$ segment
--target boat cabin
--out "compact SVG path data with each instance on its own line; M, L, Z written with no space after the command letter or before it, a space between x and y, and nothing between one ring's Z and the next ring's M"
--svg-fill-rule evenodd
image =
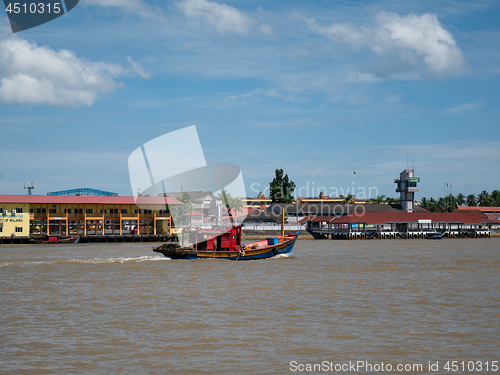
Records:
M241 247L242 225L233 227L228 231L220 232L208 231L189 231L189 242L195 244L200 241L200 237L205 239L196 245L194 245L198 251L239 251Z

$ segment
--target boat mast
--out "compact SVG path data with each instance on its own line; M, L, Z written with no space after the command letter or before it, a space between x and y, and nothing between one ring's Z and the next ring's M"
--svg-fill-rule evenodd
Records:
M284 231L285 215L285 207L284 205L282 209L281 226L281 236L284 237Z

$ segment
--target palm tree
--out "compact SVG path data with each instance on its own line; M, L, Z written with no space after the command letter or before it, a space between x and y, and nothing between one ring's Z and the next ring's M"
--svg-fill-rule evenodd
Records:
M473 206L477 206L477 202L476 198L474 194L471 194L467 196L467 206L471 207Z
M346 196L340 195L341 199L342 197L343 199L341 203L344 204L353 204L355 203L354 196L350 194L349 194Z
M461 206L462 206L466 203L466 199L464 195L461 193L459 193L456 197L457 204Z
M428 207L429 211L434 212L438 211L437 210L437 202L432 196L429 200Z
M395 198L389 197L385 199L385 202L388 204L398 204L399 202L399 200Z
M430 200L428 198L424 197L420 200L420 207L430 210L431 206L430 204Z
M232 218L232 216L231 212L234 212L236 216L238 211L243 211L243 203L241 199L236 197L232 197L231 194L223 189L220 194L216 196L217 200L221 200L228 211L230 218Z
M369 203L374 204L383 204L386 198L386 195L380 195L375 198L370 199Z
M500 191L496 190L493 190L491 194L491 198L492 196L494 206L500 206Z
M445 198L442 198L442 197L438 199L437 204L437 211L442 212L446 211L446 202Z
M446 197L446 208L449 209L455 209L458 207L457 198L456 198L451 194Z
M491 206L493 205L493 201L490 194L485 190L483 190L479 195L478 199L479 205L480 206Z

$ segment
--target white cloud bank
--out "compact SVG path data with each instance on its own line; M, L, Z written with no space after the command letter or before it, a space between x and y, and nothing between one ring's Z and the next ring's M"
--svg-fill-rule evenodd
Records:
M221 34L228 32L232 32L240 34L246 34L254 24L255 20L233 7L227 5L205 0L184 0L176 3L176 5L181 12L188 18L193 18L202 20L215 27L217 31ZM263 30L263 32L270 32L270 28Z
M117 64L98 62L92 62L76 56L73 52L66 50L55 51L48 47L41 47L17 37L10 37L0 41L0 101L7 103L45 104L63 107L72 107L80 105L91 106L101 93L111 92L120 85L113 78L131 72L136 72L144 78L150 78L140 65L129 58L132 68L125 69Z
M450 108L447 108L446 111L451 112L461 112L471 110L475 110L483 107L484 103L484 101L480 100L482 101L478 101L466 103Z
M145 3L141 0L83 0L81 4L86 5L105 7L110 7L121 8L126 11L130 13L136 13L144 18L157 19L163 21L163 17L158 11L158 9L153 10L150 6Z
M462 52L451 34L442 27L436 15L430 14L417 15L413 14L403 16L393 13L382 12L376 15L373 24L366 26L358 26L348 23L333 23L328 26L321 25L315 19L302 17L311 31L326 36L337 44L348 44L355 50L360 50L367 46L380 59L384 62L383 67L372 67L373 73L379 76L388 76L392 78L414 78L425 76L440 78L464 72L465 66L465 60ZM392 61L395 57L398 61Z

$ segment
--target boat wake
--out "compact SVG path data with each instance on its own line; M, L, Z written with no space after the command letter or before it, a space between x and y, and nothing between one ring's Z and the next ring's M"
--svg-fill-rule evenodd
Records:
M275 259L288 258L292 255L290 254L279 254L277 255L270 259Z
M0 267L14 266L43 265L53 265L69 263L90 264L120 263L136 262L153 261L161 261L170 260L170 258L159 256L138 256L136 257L124 257L102 258L84 258L64 259L60 259L41 261L36 261L6 262L0 263Z

